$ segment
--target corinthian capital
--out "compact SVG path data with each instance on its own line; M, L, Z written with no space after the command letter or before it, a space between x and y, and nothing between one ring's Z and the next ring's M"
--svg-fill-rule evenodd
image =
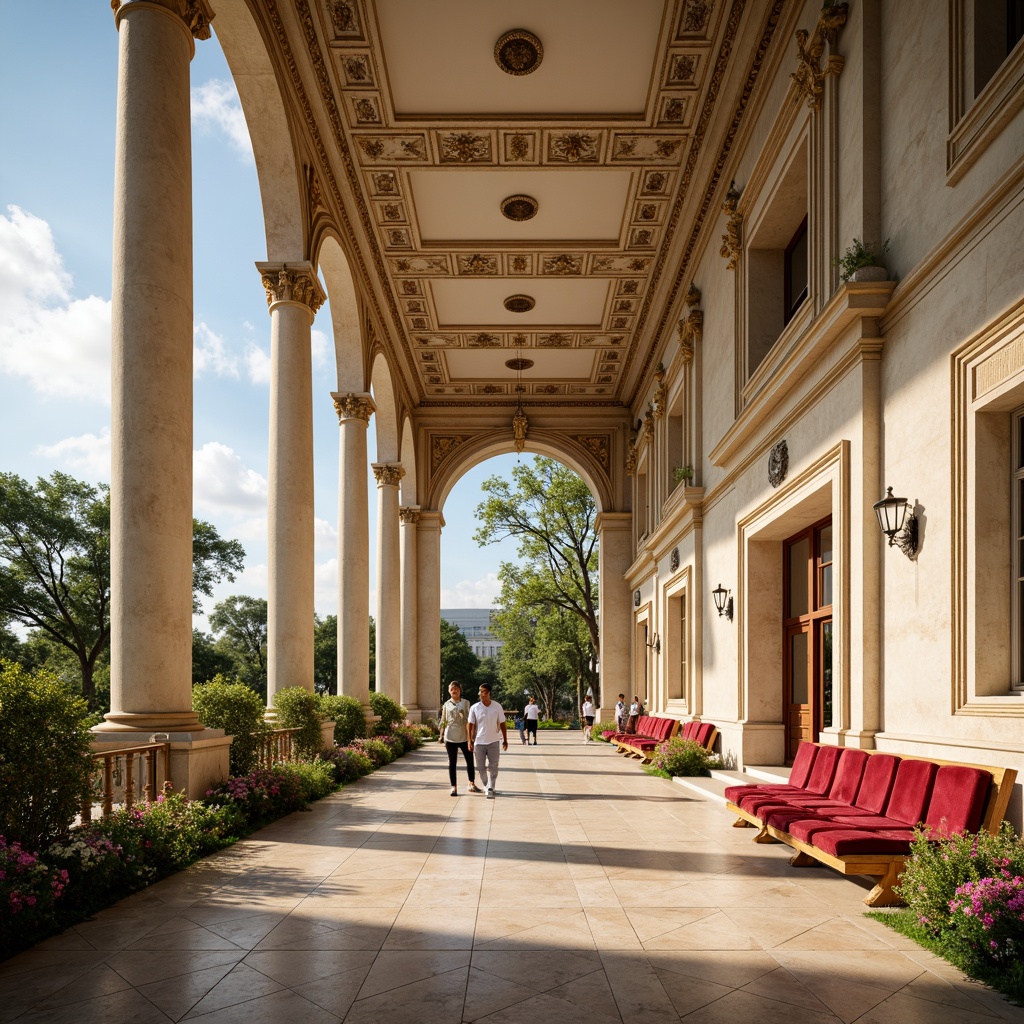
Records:
M215 14L206 0L147 0L147 2L162 7L181 18L195 39L204 40L211 38L210 24ZM115 15L115 23L138 0L111 0L111 7Z
M397 486L402 478L405 474L405 470L400 463L375 463L371 465L374 475L379 487L388 485Z
M332 397L335 409L339 419L339 424L348 419L359 419L366 425L375 410L375 405L370 395L366 394L346 393L348 394L332 393Z
M258 263L256 265L261 274L261 279L267 294L268 307L276 302L291 301L306 305L314 315L325 301L325 295L310 264Z
M402 525L415 525L419 523L421 510L419 506L400 506L399 511L399 517Z

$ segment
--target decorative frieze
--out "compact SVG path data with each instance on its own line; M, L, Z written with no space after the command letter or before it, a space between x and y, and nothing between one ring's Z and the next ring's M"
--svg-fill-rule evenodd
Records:
M332 396L335 409L339 419L339 424L348 419L358 419L367 424L375 409L375 405L371 397L366 394L347 393L343 395L334 393Z
M297 302L307 306L314 315L325 300L326 296L312 269L308 264L297 267L289 267L288 264L258 263L256 268L260 270L263 285L266 291L268 306L285 301Z
M741 253L741 239L740 228L742 216L738 211L738 204L741 194L732 181L721 210L727 215L726 231L723 235L720 255L727 260L727 269L735 270L738 264Z
M790 75L801 96L805 98L809 107L815 111L819 111L824 87L825 75L839 75L846 60L834 52L839 32L846 23L848 12L848 3L832 3L822 7L821 16L812 34L802 28L795 33L798 55L797 70ZM830 53L823 67L821 61L827 44Z
M693 362L696 346L702 341L703 319L703 310L698 307L701 301L701 291L691 282L686 297L686 301L689 311L686 317L680 320L678 324L679 341L682 359L685 365L689 365Z
M400 463L373 463L371 467L378 486L397 486L405 475L405 471Z

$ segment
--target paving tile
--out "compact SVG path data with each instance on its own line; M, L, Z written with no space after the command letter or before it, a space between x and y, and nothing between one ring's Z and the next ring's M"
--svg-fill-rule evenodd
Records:
M80 1002L71 1003L56 1007L38 1007L20 1016L17 1020L38 1024L131 1024L165 1024L171 1019L135 989L127 989Z
M462 1020L469 969L464 967L354 1001L345 1020L346 1024L457 1024Z

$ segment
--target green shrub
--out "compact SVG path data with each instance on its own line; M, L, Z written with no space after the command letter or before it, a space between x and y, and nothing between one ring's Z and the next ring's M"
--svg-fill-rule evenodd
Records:
M68 885L68 872L44 863L39 856L25 849L17 842L8 843L0 835L0 960L59 929L55 912L57 903Z
M205 726L222 729L234 738L229 752L229 774L234 775L245 775L257 766L261 745L271 729L264 720L265 706L257 693L241 682L230 683L220 673L209 682L192 686L192 706Z
M375 765L368 755L362 751L355 748L346 746L333 748L335 749L324 753L325 759L333 765L336 781L340 784L351 783L375 770Z
M355 738L365 736L366 722L363 706L357 698L345 695L321 695L319 698L320 712L324 720L335 720L334 740L337 745L346 746Z
M66 834L90 793L93 762L89 751L90 735L84 723L88 710L85 700L71 693L57 677L43 670L32 674L13 662L0 662L0 833L10 844L17 843L29 850L38 850L58 837Z
M538 723L538 728L542 730L566 730L570 728L570 724L568 722L552 720L540 720Z
M369 696L370 707L374 715L380 717L376 725L376 731L377 735L391 732L394 727L405 722L408 713L406 708L384 693L371 692Z
M595 721L591 733L593 740L604 742L610 742L601 734L606 731L617 732L620 731L614 719L610 721Z
M396 727L391 734L401 739L403 746L403 754L419 747L425 738L436 738L436 733L432 735L429 729L425 730L419 725L406 725Z
M318 755L314 760L305 762L298 762L290 764L285 767L298 773L306 801L311 802L319 799L337 790L338 786L333 765L330 760Z
M721 758L716 754L707 752L703 746L695 741L677 736L660 745L655 752L649 765L644 768L648 773L665 777L708 777L712 768L717 769L722 767Z
M391 763L395 758L390 747L379 738L355 739L350 747L360 751L368 756L376 768Z
M301 758L311 759L320 754L323 745L321 726L320 698L312 692L302 687L291 687L276 691L273 698L274 709L277 714L277 728L297 728L301 730L292 737L293 751Z

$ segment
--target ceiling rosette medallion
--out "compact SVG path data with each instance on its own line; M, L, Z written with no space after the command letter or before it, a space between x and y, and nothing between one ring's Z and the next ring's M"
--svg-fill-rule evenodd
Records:
M507 219L518 222L526 221L535 216L539 208L538 201L529 195L511 195L501 201L500 208L502 213Z
M505 33L497 40L494 50L494 59L500 69L511 76L523 76L533 73L540 65L543 58L543 47L538 37L525 29L516 29Z
M506 310L516 313L523 313L528 312L535 307L535 301L533 297L522 294L516 294L508 297L504 300L503 304Z

